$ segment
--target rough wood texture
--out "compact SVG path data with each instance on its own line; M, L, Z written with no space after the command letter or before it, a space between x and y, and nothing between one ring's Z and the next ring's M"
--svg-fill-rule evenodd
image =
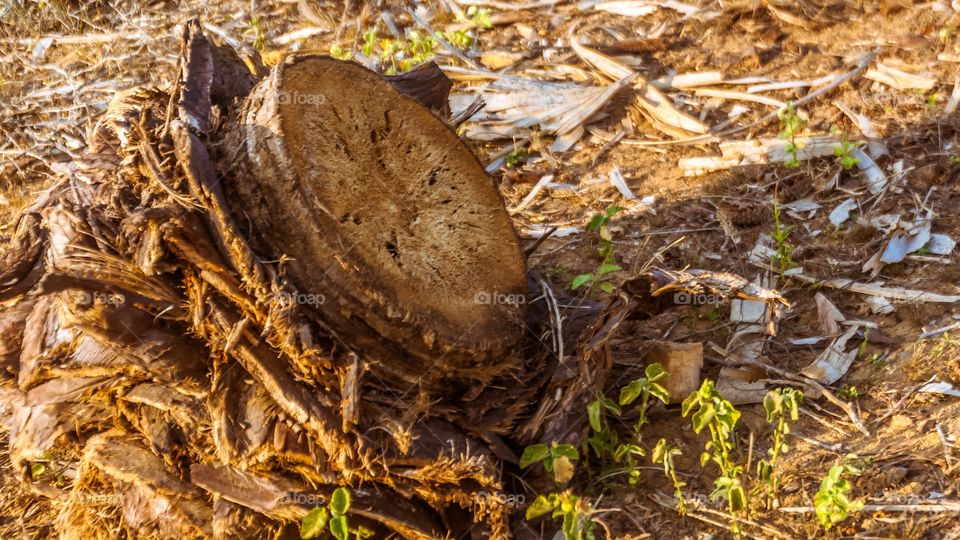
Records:
M472 153L440 119L360 65L319 56L293 57L273 70L248 96L234 132L228 135L225 147L240 149L224 173L228 202L238 222L249 221L268 257L286 257L285 268L304 298L324 304L309 311L326 322L352 350L379 351L385 356L383 369L412 384L473 374L486 381L510 366L505 352L519 341L525 303L525 263L514 231L497 190ZM497 298L518 300L498 303Z

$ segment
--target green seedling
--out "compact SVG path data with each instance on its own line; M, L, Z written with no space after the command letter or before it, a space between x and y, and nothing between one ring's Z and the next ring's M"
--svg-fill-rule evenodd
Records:
M831 126L831 134L839 137L840 143L833 151L844 170L849 170L859 163L859 159L852 156L850 153L858 147L849 141L844 133L835 126Z
M735 462L731 454L734 446L733 433L741 413L717 392L713 381L707 378L698 390L692 393L682 404L682 416L686 417L694 408L698 409L691 417L694 432L699 433L706 427L711 437L699 459L701 467L711 460L718 466L721 475L714 480L715 488L709 497L714 500L722 498L727 501L729 509L733 517L730 527L735 536L740 536L740 526L739 517L747 508L746 494L741 481L743 467Z
M802 148L802 144L797 142L797 136L800 131L807 121L797 114L791 101L782 112L779 113L780 127L779 138L787 141L785 151L789 157L784 163L787 168L796 168L800 166L799 151Z
M820 524L826 530L843 521L852 513L860 510L863 505L862 501L852 500L848 496L853 487L847 479L843 478L844 473L859 475L860 469L848 464L832 466L828 473L821 483L818 491L814 499L814 503L817 517Z
M485 29L489 29L493 26L491 17L491 13L489 9L479 7L472 5L467 8L466 15L471 23L478 27Z
M569 489L561 493L554 493L547 495L539 495L527 508L525 516L528 521L549 514L555 519L562 519L562 532L565 540L594 540L593 523L591 516L593 509L588 501L573 494Z
M633 404L639 396L640 402L638 409L639 418L634 429L638 436L641 429L647 422L646 414L650 405L650 398L652 397L659 400L665 404L669 403L669 395L665 388L658 383L669 376L660 363L652 363L645 368L645 376L633 381L621 389L619 400L621 406Z
M573 461L579 460L579 453L573 445L554 442L550 445L541 443L528 446L521 456L519 465L523 469L537 463L542 463L545 470L553 475L555 481L558 485L566 483L572 478L574 468Z
M675 496L677 503L676 510L683 516L686 512L686 502L683 493L683 488L687 485L679 480L674 463L674 457L683 454L676 446L667 443L666 439L661 438L653 449L651 457L654 464L663 464L664 473L671 481L675 490Z
M798 421L799 407L803 399L803 392L790 388L780 388L767 393L763 401L767 422L774 424L773 445L768 451L769 460L761 459L757 466L757 476L762 485L761 490L767 501L768 508L779 508L779 498L780 477L776 472L776 466L780 455L789 451L789 446L785 441L786 435L790 433L789 421Z
M377 43L377 37L378 29L376 26L369 29L363 33L363 42L362 51L364 55L368 57L372 56L375 47Z
M505 156L505 163L507 167L516 167L520 162L526 155L526 151L522 149L518 149L511 152Z
M781 220L782 210L778 203L774 201L773 206L774 228L770 233L776 247L776 252L773 256L774 262L780 266L781 273L797 265L792 258L793 247L788 240L793 227L788 225L783 225Z
M253 47L260 51L265 51L267 44L266 36L263 30L262 21L259 16L253 15L249 21L249 27L246 31L245 34L253 36Z
M602 459L615 453L619 445L619 438L615 430L610 427L604 412L610 412L618 416L621 414L621 408L616 402L598 393L598 398L587 406L588 418L592 433L587 439L586 443L597 458Z
M575 276L570 285L571 290L576 290L585 285L589 285L590 291L595 286L605 293L611 293L616 287L603 277L623 269L617 264L609 224L612 217L623 209L616 206L611 206L603 213L594 215L586 227L587 231L598 233L598 255L601 262L596 272Z
M337 488L333 493L327 507L319 506L313 508L301 521L300 530L301 538L307 539L318 538L326 528L336 540L347 540L353 535L354 540L361 540L373 536L374 532L362 526L354 529L350 529L347 515L351 502L349 491L343 488Z
M851 401L856 399L860 397L859 391L856 386L847 385L839 389L837 393L838 397L846 401Z

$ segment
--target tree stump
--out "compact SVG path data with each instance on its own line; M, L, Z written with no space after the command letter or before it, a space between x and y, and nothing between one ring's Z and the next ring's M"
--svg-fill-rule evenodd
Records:
M497 189L476 158L444 121L360 65L320 56L302 56L287 60L256 86L245 101L223 145L227 153L220 163L228 205L238 223L248 223L260 255L284 261L284 268L312 315L327 325L341 344L359 352L382 354L382 376L430 387L443 379L488 381L508 368L515 358L507 353L521 338L526 288L525 263L518 240Z

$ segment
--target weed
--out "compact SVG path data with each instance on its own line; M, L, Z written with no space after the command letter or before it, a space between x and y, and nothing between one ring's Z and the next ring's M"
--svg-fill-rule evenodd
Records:
M516 167L520 162L520 160L526 156L526 151L522 149L518 149L513 151L506 155L505 159L505 163L507 167Z
M467 8L466 16L471 23L477 27L485 29L491 28L492 26L491 12L487 9L472 5ZM458 17L462 22L466 22L466 20Z
M474 42L474 38L464 30L455 30L447 33L445 37L452 45L460 49L468 49Z
M940 98L940 94L935 92L930 94L927 98L927 104L928 110L932 116L936 113L937 104Z
M615 430L611 429L607 421L604 412L610 412L618 416L623 412L617 403L603 395L599 394L597 400L588 404L588 417L592 432L591 436L587 439L586 444L600 460L605 460L609 455L618 465L623 465L628 477L628 483L634 485L639 482L640 474L637 458L645 455L645 450L636 443L621 443ZM639 431L635 431L634 441L639 441Z
M585 285L589 285L590 291L595 286L605 293L611 293L616 287L602 278L609 274L623 269L615 263L616 259L609 224L612 217L623 208L611 206L603 213L594 215L586 227L587 231L598 233L598 253L601 263L595 272L576 276L571 282L570 289L575 290Z
M678 479L676 469L674 465L674 457L683 454L676 446L667 443L666 439L661 438L653 449L651 457L655 464L663 463L664 473L671 481L675 489L675 497L677 501L677 511L683 516L686 512L686 503L683 494L683 488L687 485Z
M757 471L757 476L762 484L762 492L767 499L768 508L779 508L779 502L778 498L780 482L780 476L776 474L776 467L779 456L789 450L789 446L784 441L786 435L790 433L788 418L792 421L798 421L798 410L803 398L803 392L790 388L779 388L767 393L763 401L763 405L768 423L775 423L773 435L773 445L768 451L769 461L763 458L758 462Z
M374 48L377 42L377 35L378 29L376 26L369 29L363 33L363 42L362 51L364 55L368 57L372 56Z
M859 391L856 386L847 385L841 388L840 388L837 394L839 398L847 401L851 401L860 397Z
M730 526L732 531L736 536L740 536L739 515L747 508L746 495L740 478L743 472L743 467L735 462L731 455L734 446L733 433L741 413L717 392L712 380L706 379L698 390L692 393L682 404L682 416L686 417L696 406L697 412L691 417L694 433L700 433L705 427L709 429L710 437L700 458L700 465L704 466L708 461L715 461L720 471L720 476L714 480L715 488L709 497L714 500L720 498L726 500L733 519Z
M831 134L838 136L840 140L840 144L833 149L834 153L838 160L844 170L849 170L859 163L859 159L852 156L850 153L858 147L849 141L844 133L835 126L831 126Z
M342 60L347 60L353 57L352 52L348 49L342 48L339 44L334 44L330 46L329 52L332 57Z
M609 426L603 411L608 411L620 416L621 408L617 403L599 393L596 400L588 404L588 418L592 433L586 442L597 458L603 459L608 455L614 455L619 444L618 434Z
M775 263L779 265L781 273L797 265L792 258L793 247L788 241L791 232L794 227L787 225L783 225L781 220L782 210L778 203L775 200L773 204L774 228L770 234L776 246L776 252L772 257Z
M808 122L797 114L791 101L779 114L780 126L781 130L778 135L779 138L788 141L785 150L789 157L784 163L787 168L795 168L800 166L799 155L798 151L803 146L796 141L800 129Z
M579 460L579 453L573 445L554 442L549 446L542 443L529 446L523 452L519 464L522 469L537 463L542 463L544 468L548 473L552 473L555 481L559 485L567 482L573 477L573 461Z
M860 469L849 464L843 464L831 467L828 473L821 483L818 491L814 499L816 514L821 525L826 531L846 519L850 513L858 511L863 507L862 501L850 500L849 494L852 489L850 482L842 476L846 473L860 475Z
M640 404L638 408L639 417L634 429L638 435L643 425L647 423L646 414L648 410L651 395L665 404L669 403L669 393L657 382L667 377L667 373L660 363L652 363L645 368L645 376L633 381L621 389L619 400L621 406L631 404L640 396Z
M260 51L265 51L267 43L264 31L263 32L262 21L259 16L254 15L249 18L249 27L245 32L246 35L253 35L253 47Z
M349 509L351 504L349 491L343 488L337 488L333 493L327 507L319 506L314 507L302 520L300 528L301 538L310 539L319 537L325 529L329 528L330 533L338 540L347 540L352 533L357 540L371 537L374 532L362 526L355 529L350 529L346 513Z
M539 495L527 508L525 516L528 521L550 513L553 519L562 518L562 529L564 540L594 540L593 527L593 522L590 516L593 512L592 506L584 499L574 494L569 490L559 493L554 493L547 495Z

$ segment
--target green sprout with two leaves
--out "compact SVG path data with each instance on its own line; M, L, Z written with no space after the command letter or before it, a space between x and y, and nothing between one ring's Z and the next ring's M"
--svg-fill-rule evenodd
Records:
M347 514L351 504L350 492L343 488L337 488L332 494L327 506L316 506L303 518L300 528L300 534L303 539L319 538L326 528L336 540L348 540L352 534L354 539L361 540L373 536L374 532L362 526L352 529L349 526Z

